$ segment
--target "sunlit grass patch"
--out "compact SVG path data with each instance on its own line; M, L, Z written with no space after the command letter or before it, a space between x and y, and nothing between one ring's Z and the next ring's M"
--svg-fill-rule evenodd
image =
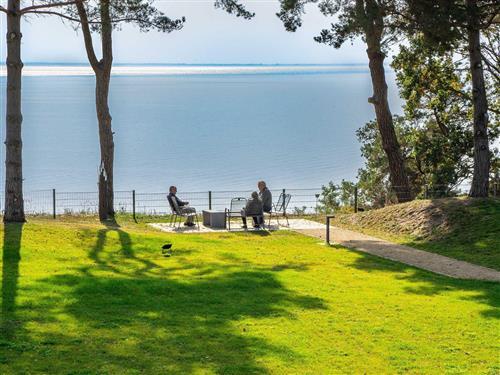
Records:
M1 334L0 339L0 373L78 373L82 374L197 373L247 374L252 373L314 374L345 373L494 373L498 368L499 317L500 286L494 283L455 280L338 247L325 247L315 239L284 231L262 236L249 233L227 233L180 235L158 232L126 219L118 224L103 225L92 219L83 222L34 219L26 225L7 225L3 233ZM163 257L160 247L167 242L173 243L172 257Z

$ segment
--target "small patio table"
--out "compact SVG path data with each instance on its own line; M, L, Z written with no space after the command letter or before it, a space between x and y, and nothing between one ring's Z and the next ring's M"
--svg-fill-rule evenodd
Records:
M202 211L203 217L203 224L204 226L208 226L214 228L226 228L226 215L224 211L208 210L204 210Z

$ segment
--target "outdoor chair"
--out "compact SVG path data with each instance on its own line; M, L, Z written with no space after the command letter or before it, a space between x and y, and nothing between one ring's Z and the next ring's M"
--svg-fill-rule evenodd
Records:
M277 203L273 204L272 208L270 212L268 212L269 216L269 223L268 225L270 226L272 217L275 216L278 225L279 227L279 216L284 216L287 222L287 226L289 226L288 215L286 211L289 203L291 199L291 195L289 194L285 194L281 193L280 195Z
M247 203L247 199L242 197L235 197L237 198L232 198L230 203L230 207L229 209L225 208L226 217L226 221L228 225L228 230L231 230L231 218L241 218L243 217L242 212L245 208Z
M174 199L167 199L169 203L172 213L171 219L170 222L170 226L176 227L175 226L177 223L177 219L179 219L178 224L178 229L180 229L181 221L182 223L182 218L194 217L196 221L196 224L198 228L198 230L200 230L198 218L197 214L195 209L193 208L194 212L183 212L182 207L179 207L177 203Z

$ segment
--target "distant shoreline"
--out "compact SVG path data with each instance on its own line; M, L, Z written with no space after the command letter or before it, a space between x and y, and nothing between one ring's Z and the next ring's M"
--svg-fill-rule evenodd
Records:
M112 75L129 75L133 76L142 75L170 75L174 76L195 75L250 75L295 74L337 74L368 73L368 67L364 64L308 65L273 65L257 64L225 65L211 64L207 65L189 64L115 64L112 71ZM23 76L91 76L94 74L90 66L83 64L74 64L54 63L34 64L26 63L23 72ZM0 70L0 77L6 77L6 70L4 66Z
M367 63L341 63L319 64L298 63L290 64L285 64L277 63L273 64L263 63L190 63L113 63L114 66L167 66L174 67L178 66L199 67L207 66L224 67L267 67L295 67L299 66L316 67L352 66L367 66ZM67 63L61 62L36 62L24 61L25 66L89 66L88 62L71 62Z

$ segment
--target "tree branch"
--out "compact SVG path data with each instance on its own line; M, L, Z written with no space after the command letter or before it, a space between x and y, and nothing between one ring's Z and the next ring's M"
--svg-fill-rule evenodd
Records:
M63 6L72 5L85 1L86 0L72 0L70 1L53 3L37 5L30 6L25 8L21 9L19 13L22 14L34 11L35 10L44 9Z
M92 39L91 31L90 31L88 18L86 10L82 2L77 2L76 4L80 19L82 31L84 37L84 41L87 54L90 63L95 72L98 68L99 63L95 54Z
M498 115L500 115L500 111L490 107L488 107L488 111L492 112Z
M455 93L460 96L461 96L467 100L471 101L472 103L472 97L468 94L467 93L460 90L454 89L453 87L449 86L449 90Z
M485 55L481 53L481 55L483 62L487 65L486 69L490 72L497 82L500 82L500 69L492 64L491 63L486 57Z
M73 22L76 22L80 23L80 20L55 11L28 11L24 13L26 14L45 15L54 15Z
M494 13L490 15L489 19L480 25L482 29L488 29L491 25L499 23L498 22L497 18L498 14L499 13Z
M236 17L242 17L248 20L254 17L255 13L250 12L245 9L245 7L236 0L216 0L214 4L215 8L219 8L224 9L227 13L236 15Z
M432 109L437 124L440 129L441 133L445 136L448 136L449 134L449 130L447 126L442 122L438 112L436 108L434 106Z
M0 7L0 11L5 12L3 13L8 13L7 9L1 6Z
M153 21L149 22L143 19L136 17L127 17L123 18L119 18L109 20L113 24L124 22L135 22L139 24L142 24L147 25L150 27L157 28L161 28L162 25L160 23L156 22Z
M105 69L110 71L112 66L113 57L112 46L112 27L110 8L110 0L101 0L99 9L100 13L101 29L101 43L102 53L103 59L102 59Z

